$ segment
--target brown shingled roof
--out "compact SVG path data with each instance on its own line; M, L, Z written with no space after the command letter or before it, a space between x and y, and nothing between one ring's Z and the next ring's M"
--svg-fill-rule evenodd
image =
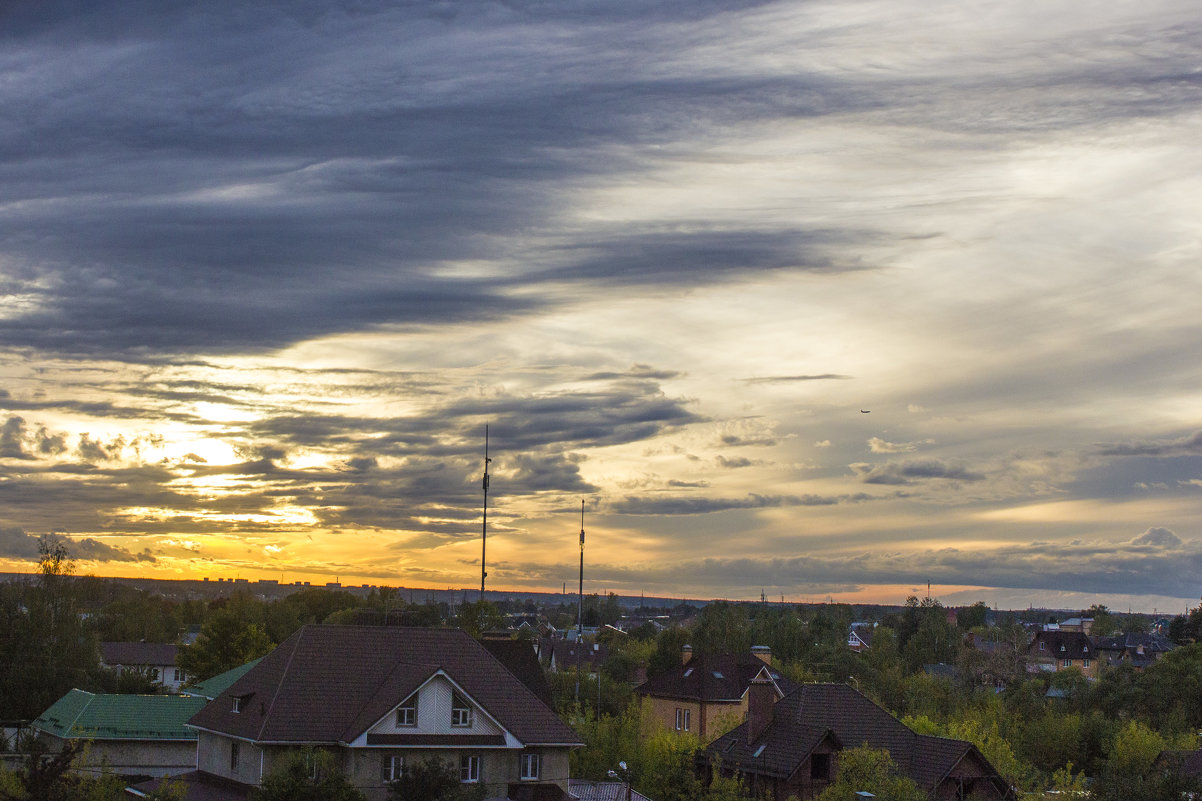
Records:
M523 744L580 744L580 737L479 643L459 630L398 627L311 625L302 627L188 722L192 726L258 742L346 744L357 738L435 674L442 671L491 716ZM240 712L234 712L234 698L239 698Z
M766 667L771 678L784 695L798 686L756 656L749 655L726 655L696 655L687 662L652 676L634 690L638 694L663 698L699 701L737 701L742 698L753 678Z
M803 685L775 703L772 722L758 739L748 743L746 722L711 743L705 750L706 759L721 759L723 766L745 772L785 779L792 774L827 736L844 749L866 744L873 748L888 750L902 773L910 777L923 789L930 792L970 753L976 754L984 764L989 765L972 744L965 741L916 734L884 709L848 685L820 683Z

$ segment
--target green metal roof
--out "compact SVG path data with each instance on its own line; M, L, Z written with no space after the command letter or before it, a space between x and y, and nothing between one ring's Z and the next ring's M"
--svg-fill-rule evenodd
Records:
M252 668L260 662L260 658L184 688L180 691L187 695L202 697L213 701Z
M64 739L129 740L196 740L196 732L185 727L185 722L209 702L206 698L174 695L141 695L95 694L73 688L33 722L34 727Z

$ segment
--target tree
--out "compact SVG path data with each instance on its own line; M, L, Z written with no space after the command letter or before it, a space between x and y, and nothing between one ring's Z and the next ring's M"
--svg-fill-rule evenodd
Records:
M401 776L389 786L390 797L402 801L475 801L484 797L484 787L478 784L472 785L461 784L457 768L448 761L436 757L405 766Z
M501 628L505 625L505 620L498 608L492 603L484 600L473 603L464 603L460 605L455 621L455 625L473 637L479 639L485 631Z
M871 748L865 745L840 751L838 755L838 768L836 780L818 796L818 801L856 801L856 793L863 791L872 793L879 798L891 801L927 801L927 796L912 779L899 775L897 766L887 750Z
M1165 739L1139 721L1131 721L1116 736L1106 764L1106 772L1108 776L1145 776L1150 772L1157 756L1168 747Z
M176 663L194 680L204 680L265 655L276 646L261 623L262 609L245 598L234 598L211 617L203 626L196 642L179 650Z
M963 630L981 629L987 626L987 617L989 610L988 605L982 601L978 601L971 606L961 609L957 614L957 625Z
M251 792L252 801L366 801L366 797L352 785L349 779L337 766L333 755L326 750L305 748L287 752L263 778L260 786Z
M1093 618L1093 623L1090 632L1091 636L1110 636L1120 631L1119 621L1105 605L1095 604L1082 613L1083 617Z

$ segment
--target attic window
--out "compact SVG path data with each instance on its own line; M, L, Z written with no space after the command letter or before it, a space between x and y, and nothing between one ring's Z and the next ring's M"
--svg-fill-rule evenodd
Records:
M766 748L766 744L761 744L755 751L752 755L753 758L757 758L761 756L764 752Z
M243 705L245 698L244 696L233 696L232 711L234 713L239 713L242 711Z
M715 679L720 679L718 680L724 679L724 675L719 671L712 671L712 673Z
M417 725L418 717L418 695L415 693L401 703L396 712L396 727L412 727Z
M1088 653L1089 651L1088 646L1083 646L1083 652Z
M683 676L686 677L690 677L693 671L693 667L689 667L684 671Z
M732 738L725 747L724 752L728 753L732 751L737 743L736 739Z
M455 727L471 727L473 719L473 711L470 705L457 693L453 693L452 700L452 706L451 725Z

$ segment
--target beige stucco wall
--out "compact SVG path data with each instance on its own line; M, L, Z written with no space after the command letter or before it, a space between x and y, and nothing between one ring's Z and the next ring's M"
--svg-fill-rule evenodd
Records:
M252 743L239 741L239 757L237 771L231 771L230 759L232 738L208 732L199 732L197 756L197 769L248 784L259 784L264 759L262 749Z
M81 773L95 775L105 772L128 776L170 776L196 769L197 746L195 741L141 741L93 740L84 743L81 755L74 762L73 769ZM39 738L52 750L57 752L64 746L64 740L47 732L41 732Z
M438 749L420 750L416 749L357 748L346 750L344 768L353 784L367 795L370 801L380 801L387 797L387 788L379 781L382 756L390 754L402 754L407 766L430 759L443 759L458 773L461 753L476 755L481 758L480 779L490 796L504 796L509 784L520 782L520 756L524 751L513 749L490 749L468 750ZM539 783L556 783L566 791L569 772L568 748L530 749L542 755Z

